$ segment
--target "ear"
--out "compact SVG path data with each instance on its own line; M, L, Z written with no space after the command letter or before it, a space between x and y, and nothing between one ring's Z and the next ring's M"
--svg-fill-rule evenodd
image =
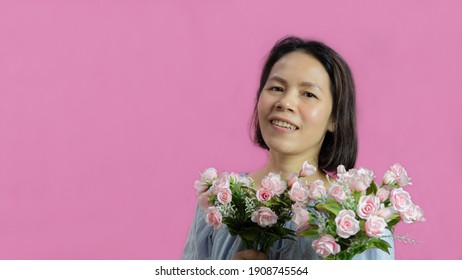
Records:
M334 132L334 126L335 122L334 120L330 120L329 123L327 130L331 132Z

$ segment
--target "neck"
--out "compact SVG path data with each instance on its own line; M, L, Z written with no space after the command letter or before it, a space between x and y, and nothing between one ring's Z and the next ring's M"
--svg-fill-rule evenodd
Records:
M270 151L268 160L267 164L263 167L262 172L267 175L270 172L276 173L280 173L282 179L286 179L292 172L298 173L301 169L305 161L312 165L316 167L317 170L315 175L311 178L315 179L319 179L323 180L325 177L325 173L318 168L318 160L316 156L298 155L286 155Z

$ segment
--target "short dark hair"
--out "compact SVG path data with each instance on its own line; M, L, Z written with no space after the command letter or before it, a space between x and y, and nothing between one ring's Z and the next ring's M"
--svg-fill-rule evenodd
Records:
M357 142L355 92L355 87L353 77L350 68L343 58L334 50L321 42L312 40L306 40L296 37L287 37L278 41L271 50L262 70L259 87L257 93L251 125L253 132L252 141L263 149L270 150L264 140L259 126L257 105L262 90L275 63L285 55L295 51L299 51L312 56L318 60L324 67L329 76L330 82L330 88L333 100L332 119L334 122L334 132L327 131L318 158L318 168L322 168L324 171L335 172L338 165L343 164L347 170L354 167L357 155Z

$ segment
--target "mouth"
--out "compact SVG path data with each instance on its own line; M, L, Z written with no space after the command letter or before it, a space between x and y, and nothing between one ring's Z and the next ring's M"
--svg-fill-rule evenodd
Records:
M295 125L286 121L278 120L279 119L274 119L270 121L272 124L278 127L279 127L290 130L297 130L300 128Z

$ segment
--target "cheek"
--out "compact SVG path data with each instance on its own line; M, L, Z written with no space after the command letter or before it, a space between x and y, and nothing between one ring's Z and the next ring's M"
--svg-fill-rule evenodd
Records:
M262 93L259 98L257 105L257 108L258 112L263 112L267 111L270 107L271 102L271 98L270 98L266 95L263 93Z
M314 108L306 108L302 111L304 112L303 117L307 123L313 124L320 127L323 127L327 125L329 121L331 112L332 111L328 108L320 107L316 107Z
M261 124L263 122L265 117L269 114L272 107L271 106L272 102L271 99L266 96L265 96L262 94L259 99L259 100L257 104L257 110L258 118Z

